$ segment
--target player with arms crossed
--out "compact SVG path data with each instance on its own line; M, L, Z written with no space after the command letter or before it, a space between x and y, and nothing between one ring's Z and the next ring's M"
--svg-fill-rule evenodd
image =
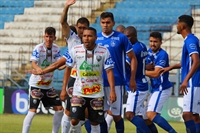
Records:
M188 15L181 15L178 19L177 29L177 33L182 35L184 39L184 44L182 50L182 56L181 63L162 69L163 73L167 72L173 69L176 69L181 68L181 78L182 82L180 88L180 92L184 95L183 98L183 114L182 116L184 120L187 132L190 133L200 133L200 121L199 119L200 107L199 103L200 99L199 93L200 95L200 69L199 65L200 59L199 61L200 55L200 43L198 38L192 34L192 30L191 29L193 25L194 21L192 17Z
M131 70L130 87L131 91L135 91L136 87L137 88L135 80L135 76L137 65L137 60L131 46L130 42L127 37L123 34L119 32L113 30L113 26L115 25L114 18L113 14L110 12L103 12L100 16L100 24L102 28L102 32L98 33L97 35L98 37L96 43L103 46L107 47L110 52L112 58L115 63L114 71L115 85L115 90L117 97L117 98L116 102L112 103L110 103L109 98L110 91L107 77L105 71L104 71L103 75L104 81L105 101L104 109L105 111L110 110L112 113L113 118L115 122L116 132L119 133L123 133L124 131L124 122L121 116L122 112L123 96L124 90L125 84L126 86L125 71L125 62L126 54L127 54L131 61ZM101 132L106 133L107 131L107 122L109 126L110 124L109 123L113 120L109 113L106 117L106 123L102 124L101 128Z
M45 73L47 74L42 74L43 69L47 67L52 63L56 62L61 56L59 47L55 44L52 42L57 38L55 37L56 31L53 27L48 27L45 29L45 33L44 38L45 42L37 45L34 49L30 60L31 60L32 67L35 71L39 71L42 75L36 75L32 74L29 80L30 92L29 102L30 102L28 114L26 116L24 120L23 125L22 133L28 133L29 130L32 122L32 120L36 113L36 111L41 100L44 106L44 107L48 107L52 106L55 111L54 117L53 120L53 126L52 133L58 133L60 127L61 119L63 115L63 110L61 102L58 95L53 87L53 72Z
M149 41L150 45L150 49L148 50L149 54L149 56L151 56L146 58L149 59L155 64L155 69L150 71L146 70L146 76L150 77L151 85L151 89L152 87L151 93L152 93L148 102L147 111L146 116L147 114L148 119L155 123L165 130L166 131L170 133L176 133L176 132L164 118L160 115L162 108L164 104L171 95L172 89L172 84L169 80L169 74L168 72L162 75L160 75L160 70L165 67L167 67L169 66L169 62L168 55L165 50L164 51L161 47L162 41L162 37L161 33L157 32L154 32L150 33Z

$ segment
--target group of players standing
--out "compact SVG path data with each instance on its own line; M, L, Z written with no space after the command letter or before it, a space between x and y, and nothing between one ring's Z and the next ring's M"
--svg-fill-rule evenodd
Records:
M55 40L55 29L51 27L46 28L44 38L45 42L40 44L35 47L31 58L33 70L28 71L31 75L29 83L30 87L30 105L28 113L24 120L22 133L28 133L32 120L35 114L40 101L46 106L52 106L55 110L52 133L58 133L60 125L62 125L62 133L81 133L81 127L85 122L89 124L87 131L93 133L108 133L112 122L114 120L117 133L124 133L124 121L121 116L122 112L123 97L124 89L128 91L128 96L126 108L126 118L135 125L138 133L158 133L155 123L169 133L177 133L172 126L160 115L163 105L171 95L172 89L172 84L168 79L170 70L176 68L182 68L182 83L179 91L184 94L183 117L185 123L187 132L194 133L199 133L200 129L199 118L200 108L198 103L200 99L198 95L200 90L200 81L198 80L200 75L199 60L200 53L199 40L190 32L193 24L193 18L188 15L183 15L178 18L178 23L177 27L178 33L182 35L184 39L183 54L181 63L173 66L169 66L168 54L161 48L162 40L162 35L158 32L151 32L149 38L149 43L150 49L147 50L146 45L138 41L136 29L132 26L126 27L123 33L113 30L115 24L113 14L109 12L103 12L100 16L100 24L103 31L97 34L95 29L89 26L89 21L83 17L77 20L76 31L71 30L67 22L67 15L70 6L74 4L77 0L67 0L61 17L62 32L66 39L68 45L68 49L65 54L61 57L59 47L52 42ZM59 98L52 86L53 71L58 68L63 69L63 65L65 68L62 91ZM63 111L60 99L66 103L66 108L63 116ZM151 90L148 89L148 81L145 76L150 77L151 85ZM148 95L148 103L144 106L144 102Z

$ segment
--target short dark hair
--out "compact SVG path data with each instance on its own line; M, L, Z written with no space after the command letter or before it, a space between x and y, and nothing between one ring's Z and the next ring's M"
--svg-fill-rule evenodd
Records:
M49 35L54 34L54 37L56 35L56 31L54 27L47 27L45 30L45 35L47 33Z
M89 27L84 29L85 30L92 30L94 33L96 37L97 33L96 29L92 27Z
M194 21L192 16L188 15L183 15L179 16L178 20L179 18L179 22L183 22L190 28L192 28Z
M151 32L150 35L150 37L157 38L159 38L161 42L162 40L162 36L160 32L154 31L156 32Z
M82 17L78 19L76 25L78 25L78 23L85 24L87 24L89 27L90 23L89 21L86 17Z
M77 31L75 26L71 25L69 26L72 31L77 34Z
M109 12L103 12L102 14L101 12L100 18L103 19L108 18L108 17L112 19L114 22L114 17L113 13Z

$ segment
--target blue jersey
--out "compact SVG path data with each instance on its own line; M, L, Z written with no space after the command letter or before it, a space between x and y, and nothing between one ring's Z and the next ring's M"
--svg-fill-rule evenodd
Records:
M148 53L147 62L154 63L156 68L157 67L164 68L169 66L169 62L168 55L165 50L164 51L161 47L160 50L156 53L152 53L152 50L150 49L149 48ZM157 78L150 78L151 84L151 92L159 91L167 89L171 87L172 87L172 83L170 82L168 78L169 78L169 72L167 72L161 75Z
M137 86L139 91L147 91L148 89L148 84L147 80L145 76L145 61L148 54L147 50L146 45L140 42L136 42L136 43L132 45L133 49L134 52L137 59L137 65L136 78L135 76ZM127 77L126 75L127 79L127 85L129 85L130 79L130 75L131 77L130 72L131 74L130 70L130 66L129 65L126 69ZM127 58L126 62L130 64L130 60L127 56ZM126 86L127 91L129 91L131 90L127 87Z
M181 72L181 76L182 82L186 76L189 72L191 68L192 64L192 60L190 56L195 53L197 53L200 58L200 46L198 38L192 34L190 34L185 38L184 43L182 50L181 68L182 69ZM188 87L192 87L192 86L196 87L200 87L200 66L190 79L188 83Z
M125 75L125 65L126 53L130 52L132 49L131 43L130 42L128 38L123 34L119 32L115 31L114 31L110 34L112 35L106 36L101 33L98 33L97 36L96 44L101 45L107 47L110 52L112 58L115 64L114 66L113 73L114 71L115 86L118 85L124 85L126 84ZM106 72L104 71L103 75L104 81L104 86L109 86L109 85Z

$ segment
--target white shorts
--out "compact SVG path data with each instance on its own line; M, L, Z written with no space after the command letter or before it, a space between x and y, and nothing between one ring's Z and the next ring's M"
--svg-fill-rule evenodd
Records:
M168 88L170 89L166 89L161 91L156 91L152 93L148 102L147 111L147 112L150 111L154 112L161 113L164 103L166 102L171 95L172 91L172 88Z
M126 107L126 112L132 112L138 115L143 115L144 102L148 94L148 90L146 91L137 91L139 90L135 91L133 94L133 92L129 92L128 95L128 97Z
M187 95L184 95L183 98L183 112L191 112L199 114L200 112L200 87L191 87L187 88L188 90L188 91Z
M124 93L124 86L115 86L116 97L116 101L114 103L110 103L110 87L104 87L104 111L110 110L111 111L113 115L118 116L122 114L123 97Z

